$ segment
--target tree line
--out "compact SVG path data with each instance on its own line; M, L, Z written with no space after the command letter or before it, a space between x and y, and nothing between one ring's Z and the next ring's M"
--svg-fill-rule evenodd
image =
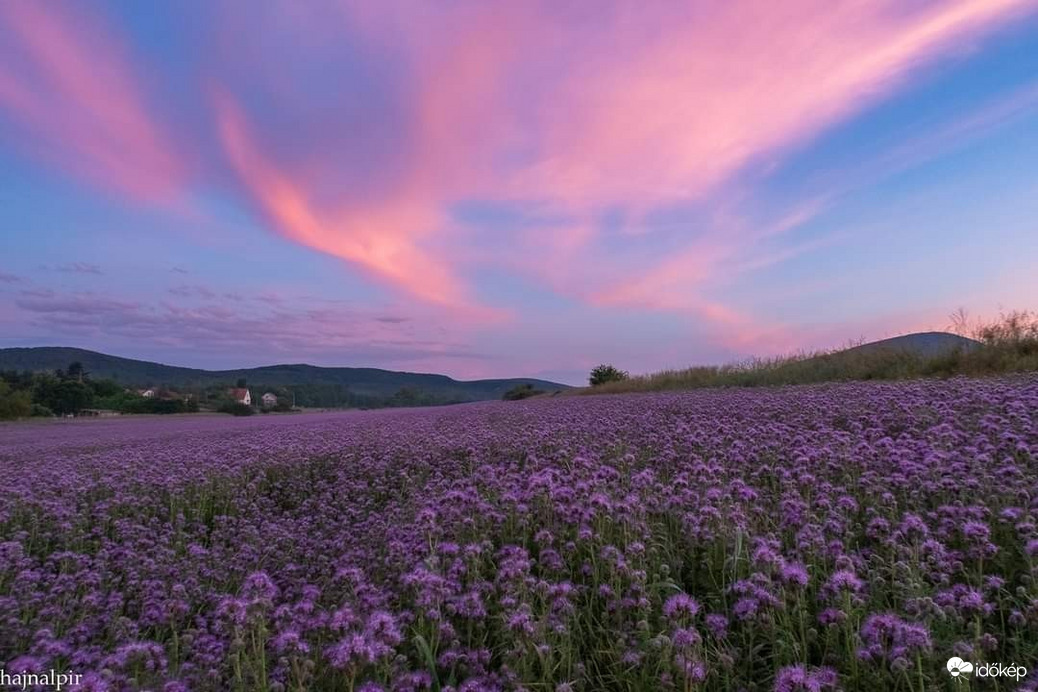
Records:
M87 409L104 409L127 413L179 413L199 410L197 400L190 398L149 398L126 388L112 379L92 378L79 362L73 362L65 369L58 369L52 372L0 371L0 420L34 416L46 417L78 414Z
M195 412L202 408L241 415L253 412L253 407L236 405L229 395L230 383L177 389L154 387L155 396L148 397L112 379L93 378L78 361L65 368L50 372L0 371L0 419L76 415L91 409L108 410L124 413L174 413ZM237 380L236 387L250 389L255 403L264 392L273 392L278 398L278 405L271 410L284 411L298 407L311 408L375 408L427 406L461 403L461 398L432 395L418 388L403 387L389 395L356 394L343 384L257 385L247 386L245 380Z

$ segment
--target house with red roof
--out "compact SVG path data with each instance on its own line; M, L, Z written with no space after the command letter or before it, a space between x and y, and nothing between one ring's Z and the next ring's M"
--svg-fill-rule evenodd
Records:
M231 398L238 403L241 403L247 405L251 405L251 395L248 388L234 388L230 390Z

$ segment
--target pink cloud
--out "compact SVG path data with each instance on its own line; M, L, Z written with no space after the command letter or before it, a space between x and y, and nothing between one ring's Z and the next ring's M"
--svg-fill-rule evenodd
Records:
M300 179L283 170L265 156L254 143L240 110L227 96L217 98L220 135L228 156L251 196L277 230L296 242L349 261L376 277L433 303L462 307L467 301L461 283L445 265L420 245L420 240L437 230L443 221L440 211L425 196L415 184L406 184L384 199L353 205L346 209L327 211L317 208Z
M640 268L609 260L587 261L597 235L592 219L598 209L620 206L633 213L635 238L644 213L664 204L701 200L756 164L761 175L773 159L899 89L920 69L1034 7L1028 0L949 0L907 7L896 1L834 4L820 0L798 0L786 3L745 0L731 3L598 7L594 21L576 21L549 4L526 4L523 11L497 19L472 9L451 18L440 41L428 28L431 18L421 13L375 11L365 3L350 14L372 42L400 42L416 70L416 153L393 199L418 220L432 219L457 200L481 196L527 202L546 202L571 214L575 223L527 232L544 251L532 272L569 295L603 305L626 305L691 311L723 325L753 320L701 296L702 290L739 253L757 255L740 266L743 272L810 251L812 244L764 249L759 229L722 227L689 232L684 249ZM320 229L305 241L320 250L330 234ZM406 236L418 232L411 218L402 218ZM505 257L501 263L522 267L523 261ZM577 266L581 257L594 269Z
M344 162L320 141L308 152L294 152L297 164L277 159L276 135L265 138L236 100L223 90L214 97L221 143L251 202L261 210L274 229L291 240L345 260L377 280L427 302L451 308L456 318L493 323L510 317L506 312L481 306L462 279L456 249L448 242L455 231L449 217L449 204L476 192L494 188L493 159L499 152L490 143L506 141L510 122L498 109L508 83L506 69L522 57L520 24L528 23L529 13L519 5L490 6L476 5L437 6L435 17L414 6L377 6L361 3L349 5L343 22L362 34L351 42L367 47L374 61L380 55L386 41L410 69L402 89L402 130L398 132L400 164L374 160L371 174L350 189L341 189L330 205L323 187L340 172ZM285 19L294 26L311 25L307 15L288 8ZM281 82L270 89L284 97L287 89ZM344 165L363 166L367 164L353 160Z
M823 200L810 200L768 224L756 223L726 210L719 213L695 239L663 259L640 270L635 270L610 281L589 297L596 304L691 312L709 320L730 327L739 325L750 329L755 322L749 315L703 297L702 292L712 284L733 281L741 274L790 258L832 240L805 242L791 246L787 244L776 247L769 242L788 234L812 219L824 209Z
M557 86L541 113L541 158L518 177L518 189L532 195L552 194L574 203L595 204L622 201L637 205L698 197L726 181L746 165L800 143L890 93L935 57L957 50L965 42L1033 7L1027 0L954 0L926 4L910 11L896 1L839 3L811 0L778 3L762 0L746 0L711 5L683 4L670 11L662 5L608 13L600 52L570 60L571 70Z
M16 1L0 3L0 20L5 26L6 48L0 51L0 106L29 138L15 141L26 150L96 184L115 189L134 197L151 201L169 199L183 178L183 166L146 108L131 61L115 36L94 16L76 12L68 5Z

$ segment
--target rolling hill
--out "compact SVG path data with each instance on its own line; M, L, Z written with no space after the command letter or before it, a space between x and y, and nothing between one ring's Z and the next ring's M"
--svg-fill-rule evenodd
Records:
M467 401L498 399L507 391L517 385L528 383L541 390L552 391L568 389L568 385L530 378L518 378L459 381L443 375L400 372L373 368L321 367L304 364L286 364L230 370L214 371L167 365L115 356L77 348L60 347L0 348L0 370L49 371L65 367L78 360L94 378L112 379L129 387L203 388L221 385L231 386L240 378L246 379L250 386L329 386L346 387L352 394L373 397L390 397L402 389L415 390L440 400Z
M957 349L970 350L980 346L981 342L969 338L946 332L920 332L890 338L864 344L844 350L842 353L859 354L883 351L901 351L924 357L929 357L941 355L951 352Z
M998 351L998 347L946 332L922 332L904 335L837 350L754 359L723 365L709 365L657 372L592 387L570 389L571 394L617 393L739 386L743 387L768 386L859 380L885 380L963 374L980 374L1025 368L1025 362L1011 358L992 364L987 357Z

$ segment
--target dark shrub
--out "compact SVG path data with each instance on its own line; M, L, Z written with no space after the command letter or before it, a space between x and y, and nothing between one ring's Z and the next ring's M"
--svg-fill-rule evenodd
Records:
M629 379L629 373L607 364L602 364L594 368L591 372L589 378L589 382L591 386L596 386L611 382L617 382Z
M35 417L54 417L54 412L49 408L40 404L32 404L30 416Z
M228 402L219 407L218 411L222 413L226 413L237 416L251 416L255 411L249 406L243 403L237 402Z
M544 390L535 389L532 384L526 383L515 386L503 395L502 399L508 401L520 400L544 393Z
M30 416L32 409L31 393L27 391L11 391L6 382L0 380L0 419L14 419Z

